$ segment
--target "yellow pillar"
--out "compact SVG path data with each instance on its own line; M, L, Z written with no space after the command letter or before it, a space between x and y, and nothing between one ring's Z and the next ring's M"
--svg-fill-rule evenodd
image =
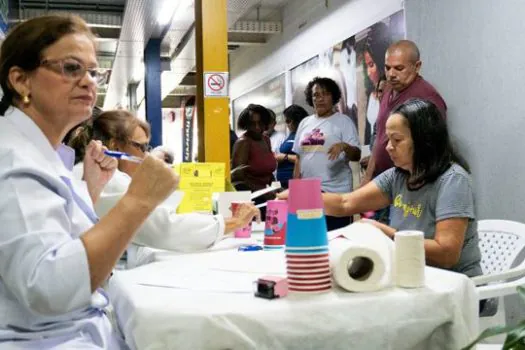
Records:
M227 35L228 31L227 20L227 0L195 0L196 42L197 72L197 105L199 136L199 161L214 162L224 162L226 166L226 174L229 174L230 155L229 150L229 98L227 94L228 78L228 50Z

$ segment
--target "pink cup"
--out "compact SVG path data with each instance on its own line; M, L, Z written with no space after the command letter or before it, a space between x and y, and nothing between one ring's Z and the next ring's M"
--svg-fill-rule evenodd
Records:
M286 201L278 200L268 200L267 205L265 226L264 245L266 247L270 247L274 246L277 247L285 245L285 238L287 218L287 213L288 205Z
M297 210L310 210L323 209L324 207L321 194L321 179L317 178L311 178L309 179L294 179L289 181L289 197L288 199L289 213L293 214L297 214Z
M251 237L252 227L250 223L249 225L243 228L235 230L234 233L234 237L237 238L249 238ZM233 201L231 204L231 209L233 216L236 216L237 211L238 211L241 204L250 203L252 203L249 201Z

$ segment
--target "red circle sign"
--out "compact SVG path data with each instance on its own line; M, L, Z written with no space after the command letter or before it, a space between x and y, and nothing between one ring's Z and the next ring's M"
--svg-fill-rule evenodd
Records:
M208 79L207 84L210 89L215 92L217 92L221 90L225 87L225 81L223 77L221 75L217 74L213 74L208 77Z

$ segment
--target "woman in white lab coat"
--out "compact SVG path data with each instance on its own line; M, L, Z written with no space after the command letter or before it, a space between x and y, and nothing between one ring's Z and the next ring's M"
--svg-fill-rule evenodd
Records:
M242 216L235 216L231 218L225 218L221 215L206 215L194 213L186 214L177 214L169 203L159 205L140 228L133 240L136 245L176 251L186 252L206 249L224 237L224 233L228 233L244 226L247 218ZM134 156L142 158L149 149L150 133L149 125L125 110L113 110L104 112L74 132L69 143L75 150L77 154L83 154L86 146L93 139L100 140L108 149L127 153ZM133 175L139 164L120 159L118 169L112 179L108 182L95 206L96 213L103 216L110 211L127 190ZM74 175L81 180L84 166L80 163L75 166ZM251 215L250 219L259 212L252 205L252 212L242 211L235 215ZM137 266L133 254L128 254L128 267ZM136 247L131 246L131 251L135 251Z
M178 179L159 161L149 156L137 171L128 192L111 213L99 221L93 210L91 201L96 202L101 190L116 168L118 162L105 156L101 143L92 142L87 149L85 160L84 185L78 185L71 175L74 152L60 143L70 128L90 117L96 97L96 86L100 73L97 69L95 38L84 21L76 16L46 16L26 21L19 25L5 38L0 55L0 84L4 94L0 104L0 224L0 348L13 349L117 349L124 346L103 311L109 302L101 287L135 232L158 203L162 202L176 187Z
M118 162L105 156L100 142L94 141L88 146L84 160L84 183L78 183L71 175L75 151L61 144L62 139L73 127L89 118L96 98L96 86L102 74L97 68L95 39L88 26L80 17L51 15L28 20L15 27L3 41L0 56L0 85L4 93L0 103L0 287L0 349L121 349L125 346L103 311L110 302L101 287L138 229L158 204L164 201L176 188L179 179L159 160L148 155L136 170L126 193L114 208L100 221L92 209L102 190L115 171Z

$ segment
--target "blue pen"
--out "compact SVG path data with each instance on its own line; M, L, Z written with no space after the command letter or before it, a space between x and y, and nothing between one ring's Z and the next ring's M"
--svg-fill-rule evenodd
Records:
M136 163L140 163L144 160L143 159L135 156L130 155L126 153L117 151L111 151L108 150L104 151L105 156L106 155L117 159L120 159Z
M243 245L238 248L238 251L256 251L263 250L262 246L256 245Z

